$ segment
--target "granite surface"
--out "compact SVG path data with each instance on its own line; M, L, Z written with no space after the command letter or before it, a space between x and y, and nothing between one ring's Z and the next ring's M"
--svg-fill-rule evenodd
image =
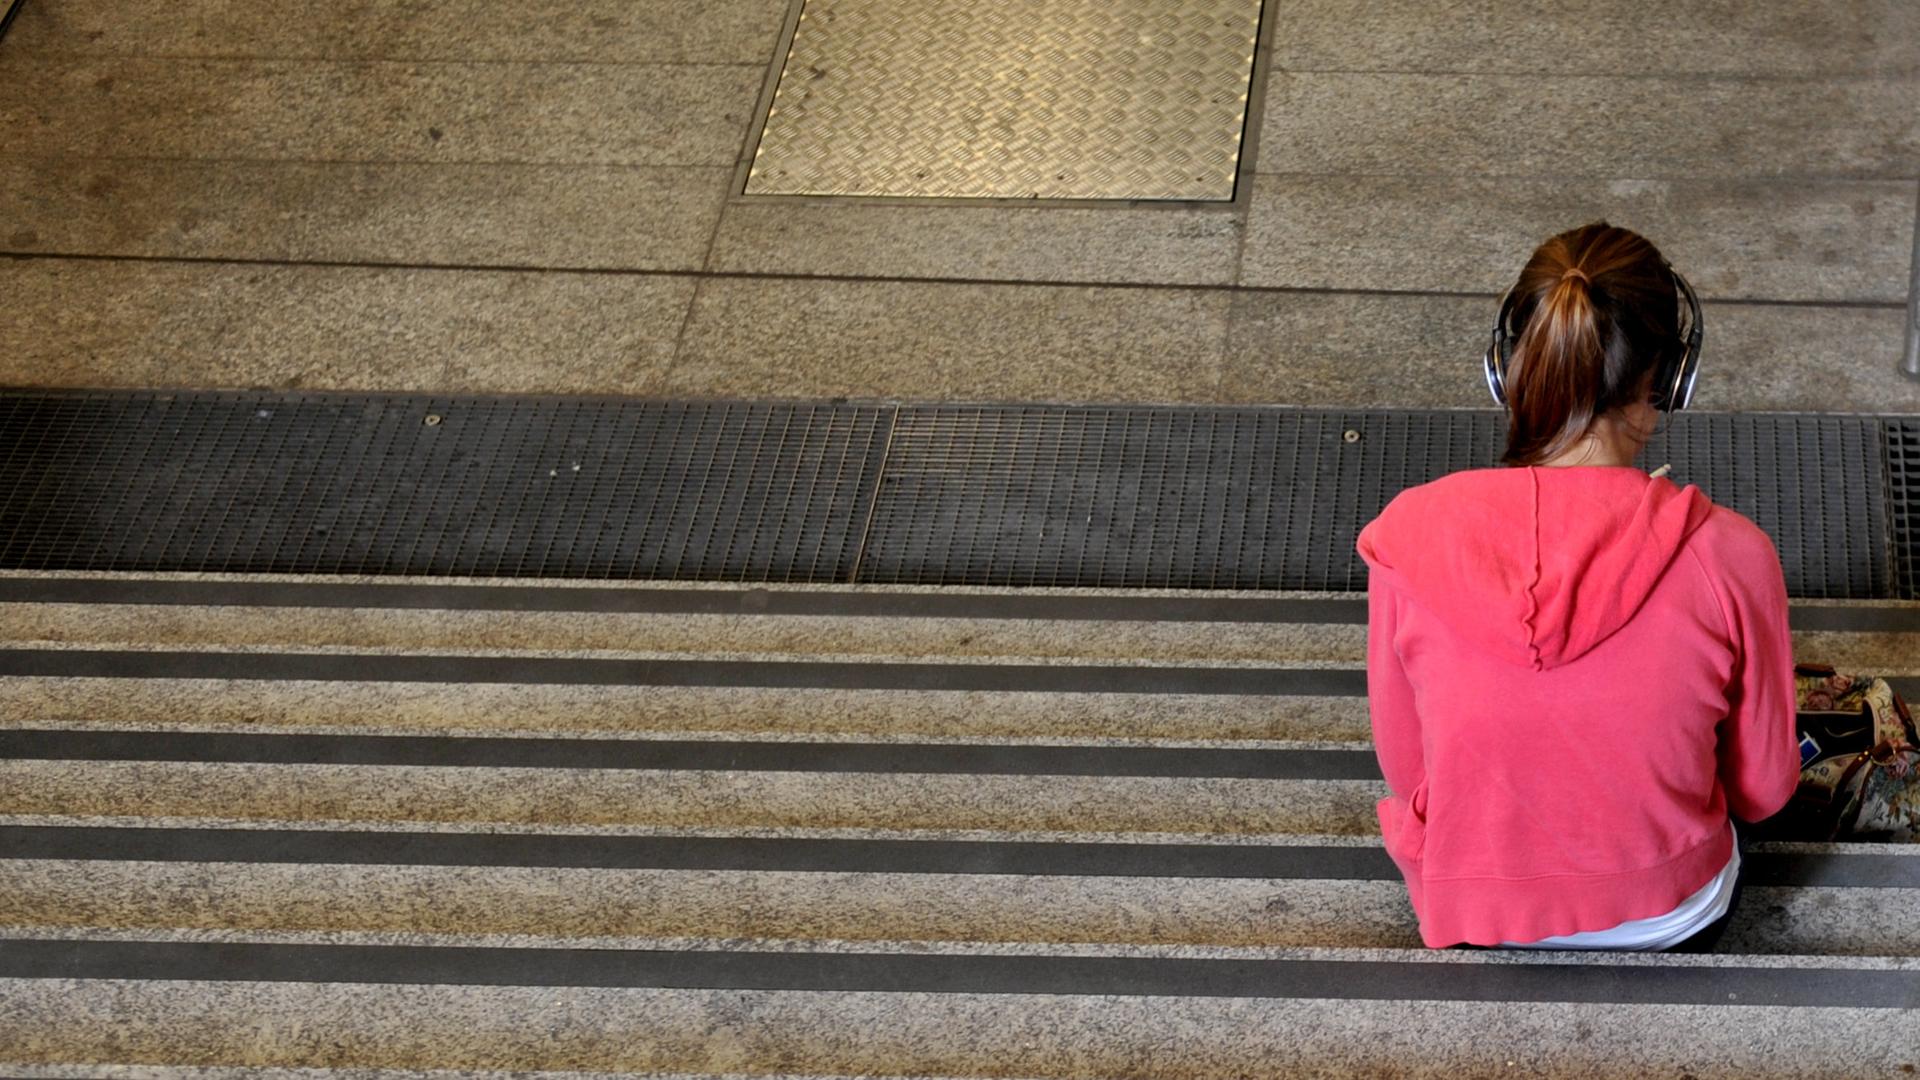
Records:
M1240 278L1242 285L1297 288L1500 293L1511 285L1536 244L1558 232L1602 218L1646 235L1705 298L1902 303L1906 295L1916 194L1912 181L1782 180L1645 180L1469 176L1260 176L1256 181Z
M1199 290L830 281L713 279L701 282L675 363L659 386L666 394L690 396L902 397L965 400L1207 400L1217 379L1230 298L1223 292Z
M484 0L440 0L431 4L386 0L344 5L328 0L287 0L271 5L232 4L226 0L187 0L159 7L116 0L66 0L23 8L7 39L9 52L142 57L263 57L353 60L647 62L763 64L772 57L787 8L786 0L707 0L691 5L634 3L629 0L565 0L504 5Z
M297 826L302 830L421 834L634 837L697 837L726 839L825 840L919 840L1123 843L1221 846L1226 847L1380 847L1380 836L1283 833L1160 832L1079 830L768 826L676 826L633 824L570 824L460 821L404 822L369 820L307 822ZM112 816L80 818L57 814L0 814L0 825L44 827L86 826L273 831L289 827L283 823L263 819L168 816Z
M577 939L589 947L617 950L679 949L726 953L749 958L783 954L855 956L908 955L942 957L1074 957L1152 960L1228 960L1384 964L1432 972L1439 978L1470 968L1521 969L1530 967L1602 969L1607 975L1641 969L1732 971L1737 977L1751 971L1794 971L1814 973L1886 973L1897 977L1920 973L1920 958L1650 953L1601 951L1460 950L1387 947L1346 947L1072 942L831 940L681 937L551 939L492 934L431 935L407 932L51 929L8 935L6 939L67 941L292 944L354 943L419 947L444 946L544 949ZM1420 1000L1446 1001L1444 986L1426 985Z
M917 1075L1252 1077L1298 1076L1309 1061L1314 1076L1447 1078L1488 1075L1543 1075L1618 1078L1689 1075L1703 1078L1896 1076L1916 1058L1911 1032L1879 1010L1378 1001L1243 998L624 989L121 982L46 979L0 982L0 1040L21 1063L161 1062L188 1065L415 1068L657 1070Z
M757 66L665 64L424 63L246 59L89 58L25 55L8 58L8 78L0 82L0 127L9 132L8 154L48 157L170 158L331 162L555 163L603 165L731 165L737 160L764 76Z
M1243 293L1235 296L1220 401L1251 404L1301 401L1356 406L1491 407L1480 365L1496 301L1470 296L1287 293ZM1863 412L1910 412L1920 408L1920 383L1897 374L1905 314L1898 309L1709 303L1702 308L1706 334L1694 408L1713 411L1756 410Z
M1223 402L1261 404L1311 401L1323 405L1388 405L1417 401L1429 408L1491 407L1479 365L1495 304L1493 300L1444 296L1294 293L1244 293L1235 297L1222 382L1216 397ZM1705 393L1712 374L1704 360L1699 392Z
M1348 404L1442 407L1483 403L1473 370L1487 315L1424 293L1491 295L1544 234L1602 214L1652 234L1712 298L1803 304L1715 316L1702 408L1905 410L1916 386L1893 375L1920 163L1920 58L1913 6L1900 0L1659 8L1650 1L1523 10L1489 0L1394 8L1352 0L1311 0L1272 11L1276 26L1252 160L1262 174L1246 206L970 206L730 196L788 7L782 0L724 0L675 9L658 4L293 3L259 11L203 0L151 11L116 0L31 5L8 41L8 77L0 82L0 253L170 259L415 264L468 268L485 308L388 287L317 311L239 290L245 325L223 314L218 282L141 305L69 275L61 301L31 263L0 263L0 287L27 298L22 319L0 330L0 384L272 386L657 395ZM503 265L686 275L639 284L565 284L526 301L499 294L486 269Z
M590 869L0 860L0 923L23 933L54 929L400 932L441 935L523 935L561 942L574 938L684 937L924 941L1077 942L1233 945L1419 947L1404 887L1395 882L850 872Z
M1225 285L1234 281L1244 216L1237 208L1115 205L1101 208L970 206L886 203L878 200L740 200L728 205L715 235L708 270L803 275Z
M1871 956L1920 956L1920 927L1903 913L1920 909L1920 893L1906 889L1747 886L1741 892L1740 905L1716 949L1722 953L1782 953L1830 957Z
M724 688L383 684L307 681L141 680L22 677L0 680L0 715L60 726L170 729L186 724L206 730L584 735L693 733L789 736L987 737L1228 740L1238 739L1359 740L1370 737L1363 697L1070 694L953 691L919 692Z
M627 614L406 609L32 603L0 606L0 641L22 645L111 645L146 648L325 648L422 652L528 650L572 653L946 659L1076 659L1105 662L1257 662L1280 665L1313 662L1365 663L1364 624L1229 623L856 616ZM1795 631L1794 655L1849 670L1882 674L1920 674L1920 633Z
M1514 5L1504 0L1443 0L1415 5L1385 5L1372 0L1292 0L1275 11L1274 62L1290 70L1477 71L1495 67L1508 74L1759 76L1783 78L1866 75L1913 75L1920 67L1913 43L1920 38L1920 9L1904 0L1849 0L1845 2L1667 3L1662 0L1616 0L1603 4Z
M661 937L916 942L920 941L1420 948L1405 890L1400 882L912 873L245 864L0 860L0 923L20 933L71 930L375 933L508 937L561 945L588 938L607 948L617 939ZM1920 935L1903 916L1918 900L1913 889L1750 886L1718 950L1723 954L1920 957Z
M1366 835L1378 830L1374 804L1385 792L1379 782L1180 777L775 772L722 770L648 770L235 764L192 762L55 761L0 759L0 814L93 817L153 816L235 818L269 821L501 822L540 825L633 824L678 827L863 827L1215 832L1293 832Z
M1920 79L1787 80L1442 73L1325 72L1274 70L1268 83L1256 169L1262 173L1585 177L1634 179L1799 178L1910 179L1920 172L1920 128L1911 121L1920 109Z
M256 161L139 161L50 158L0 158L0 220L0 246L11 252L183 258L666 270L699 270L732 173L727 167L661 167Z
M11 318L0 322L0 384L21 386L250 387L285 389L469 390L556 390L578 380L612 391L644 387L665 366L694 287L686 280L663 277L72 260L0 261L0 288L9 298Z
M0 262L0 277L20 316L0 326L0 382L13 385L178 386L776 396L833 396L1068 401L1198 401L1464 407L1486 403L1477 364L1492 301L1473 297L1002 285L714 279L679 276L32 259ZM1920 385L1895 373L1904 316L1898 309L1721 303L1706 306L1707 350L1696 405L1703 409L1909 410L1920 405Z

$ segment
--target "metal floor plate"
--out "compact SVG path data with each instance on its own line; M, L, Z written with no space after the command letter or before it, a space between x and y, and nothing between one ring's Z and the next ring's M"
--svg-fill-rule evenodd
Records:
M1262 9L1260 0L804 0L744 193L748 194L1183 200L1232 200Z
M1366 570L1352 547L1359 528L1402 489L1450 472L1494 464L1503 427L1499 411L718 402L205 392L25 391L0 394L0 569L230 571L631 579L1364 590ZM1790 590L1800 597L1915 597L1920 425L1905 417L1697 413L1679 415L1643 456L1753 520L1776 540Z

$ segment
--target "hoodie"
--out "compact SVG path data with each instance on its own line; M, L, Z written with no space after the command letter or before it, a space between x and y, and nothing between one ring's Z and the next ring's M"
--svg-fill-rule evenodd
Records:
M1367 697L1375 747L1390 794L1377 805L1385 846L1404 876L1427 945L1520 943L1607 927L1668 912L1719 872L1733 855L1728 814L1755 821L1783 807L1798 781L1793 664L1784 575L1772 540L1748 519L1701 493L1625 465L1469 469L1402 491L1358 535L1356 549L1368 566Z

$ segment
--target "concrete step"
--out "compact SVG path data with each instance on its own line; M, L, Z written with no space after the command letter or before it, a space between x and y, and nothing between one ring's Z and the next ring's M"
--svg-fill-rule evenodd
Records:
M1098 832L1320 833L1359 836L1376 830L1374 804L1385 792L1379 781L1280 780L1172 776L1003 776L962 774L345 766L234 763L0 760L0 814L80 818L156 817L251 822L459 823L473 825L754 829L758 828L1021 829Z
M867 941L1418 948L1412 914L1394 868L1372 840L1298 835L1283 843L1034 840L1032 833L981 834L964 841L704 835L574 835L14 826L0 828L0 923L21 933L186 931L483 937L566 944L646 937ZM1920 901L1920 851L1849 845L1762 845L1748 854L1749 884L1722 951L1757 955L1920 956L1920 929L1908 915Z
M1058 657L1141 660L1213 660L1364 659L1364 609L1351 594L1287 594L1310 604L1276 604L1273 597L1241 593L1205 598L1047 590L1037 594L996 591L791 586L747 589L675 585L417 586L405 589L374 583L295 583L242 593L235 583L145 582L164 603L28 602L0 607L0 641L110 645L138 642L155 647L388 648L428 652L532 646L543 650L930 657ZM243 603L193 603L194 598L222 593ZM530 610L471 604L542 605ZM269 599L305 601L303 605L261 603ZM588 604L615 610L567 610Z
M1165 590L1002 589L549 582L396 582L373 579L175 575L135 577L1 577L0 643L169 648L327 648L445 652L531 648L544 651L929 658L1066 658L1144 662L1364 662L1365 595L1322 592L1180 592ZM1860 672L1920 674L1920 601L1800 601L1793 606L1796 654Z
M1544 1072L1590 1075L1877 1075L1920 1063L1886 1015L1920 1005L1920 854L1872 845L1761 845L1739 916L1712 958L1438 953L1420 949L1399 877L1378 847L1373 802L1383 792L1366 738L1362 597L822 588L795 589L19 575L0 579L0 1072L27 1075L285 1068L320 1077L392 1070L767 1075L1427 1075ZM1920 670L1920 604L1795 603L1796 644L1805 657L1912 680Z
M274 681L216 678L145 679L17 676L0 678L0 726L27 725L90 729L164 729L501 735L658 736L696 733L715 738L766 735L815 738L1138 740L1230 742L1238 740L1360 741L1369 737L1365 698L1354 694L1282 696L1109 692L1090 679L1084 691L1065 693L996 692L987 690L885 690L637 685L358 683L294 679Z
M1357 663L1299 662L1289 664L1090 662L1018 658L958 663L885 657L843 658L540 652L432 653L71 648L46 646L0 650L0 725L442 733L799 735L946 738L1241 740L1350 740L1367 738L1363 668Z
M246 935L215 940L149 934L154 940L12 940L0 954L0 1044L17 1064L155 1061L177 1066L494 1069L922 1076L1378 1076L1537 1075L1754 1077L1898 1075L1915 1061L1915 1043L1898 1010L1920 1006L1920 968L1902 959L1516 956L1393 950L1270 950L1179 947L846 945L800 949L670 941L585 950L381 943L327 945Z

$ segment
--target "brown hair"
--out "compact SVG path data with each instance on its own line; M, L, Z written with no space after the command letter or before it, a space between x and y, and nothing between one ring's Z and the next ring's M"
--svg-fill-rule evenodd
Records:
M1510 426L1501 465L1531 465L1552 459L1587 432L1595 418L1648 396L1648 381L1658 366L1680 350L1679 303L1673 274L1658 250L1640 234L1600 221L1558 234L1542 244L1528 261L1514 288L1510 326L1516 335L1505 375Z

